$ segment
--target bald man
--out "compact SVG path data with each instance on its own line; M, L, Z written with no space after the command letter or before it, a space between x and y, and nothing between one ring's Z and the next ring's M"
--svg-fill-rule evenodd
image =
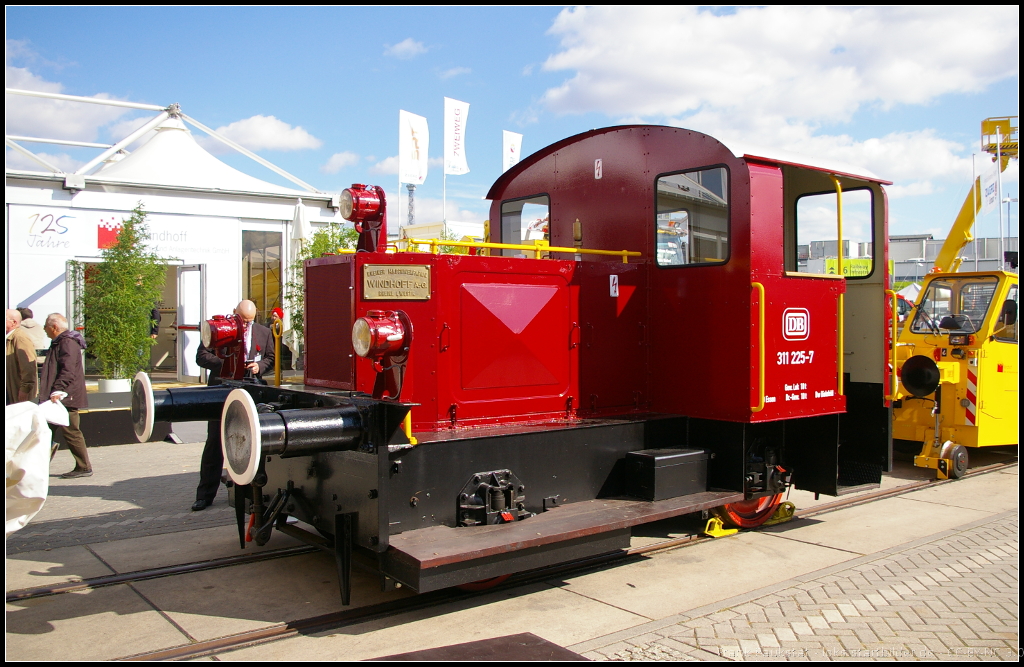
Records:
M37 393L37 368L35 346L30 337L20 326L22 319L20 312L14 309L7 309L6 314L6 404L35 400Z
M234 310L244 323L243 337L246 354L246 378L262 379L262 374L274 366L274 352L271 329L254 322L258 310L251 300L242 300ZM212 504L219 488L223 464L219 421L209 421L208 426L208 435L201 462L200 481L197 489L196 500L192 506L192 511L201 511ZM213 351L200 344L196 358L197 365L210 370L208 385L221 384L220 373L224 361Z

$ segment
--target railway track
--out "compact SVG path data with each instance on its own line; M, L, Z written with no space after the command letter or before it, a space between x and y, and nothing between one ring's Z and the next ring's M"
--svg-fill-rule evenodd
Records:
M262 628L208 640L123 657L122 660L177 660L198 658L278 640L297 635L321 632L475 597L547 579L563 573L577 574L615 562L627 562L645 555L693 545L715 539L701 534L691 534L621 551L516 574L500 585L482 591L442 590L393 601L385 602L277 624ZM281 549L124 573L8 592L5 597L8 603L67 593L248 564L267 560L292 557L319 551L317 547L303 545ZM794 519L805 518L901 495L956 480L922 480L897 487L857 495L796 511ZM1016 460L972 469L966 476L971 477L998 471L1017 464Z

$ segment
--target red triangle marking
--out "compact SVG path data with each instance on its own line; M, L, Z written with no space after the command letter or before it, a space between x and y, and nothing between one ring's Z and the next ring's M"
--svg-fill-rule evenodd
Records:
M616 300L616 315L620 316L636 289L636 286L622 285L620 282L619 289L619 293Z
M554 286L510 284L486 284L464 283L463 288L514 333L519 334L523 331L557 292L558 288Z

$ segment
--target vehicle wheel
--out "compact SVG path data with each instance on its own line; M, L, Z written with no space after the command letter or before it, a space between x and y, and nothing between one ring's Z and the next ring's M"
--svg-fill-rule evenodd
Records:
M773 515L782 501L783 495L782 493L771 496L767 496L725 505L715 508L714 513L728 526L739 528L755 528L761 525Z
M950 471L950 477L957 479L961 478L967 473L969 461L968 452L965 446L961 445L955 445L950 454L950 458L952 461L952 468Z
M475 592L487 590L495 587L506 581L511 575L507 574L461 585L456 586L459 590L470 592Z

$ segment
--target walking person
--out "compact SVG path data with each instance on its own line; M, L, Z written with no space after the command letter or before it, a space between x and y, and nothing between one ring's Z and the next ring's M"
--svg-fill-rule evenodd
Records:
M6 313L6 405L27 401L35 401L37 394L37 373L36 350L28 334L20 327L21 315L18 310L8 309Z
M233 312L241 317L243 324L243 349L246 361L246 376L261 379L264 372L273 367L275 355L270 328L254 322L257 312L255 304L249 300L242 300ZM191 508L194 511L201 511L212 504L219 488L223 466L223 454L221 442L220 421L208 421L208 434L201 461L200 478L195 501ZM220 372L224 361L214 351L200 344L196 357L197 364L210 371L208 386L221 384Z
M83 351L87 344L80 333L69 330L66 318L58 313L52 313L45 319L44 330L51 341L43 366L40 383L40 402L47 400L62 403L69 413L69 426L50 425L55 440L59 428L75 460L75 469L63 474L61 478L68 479L91 476L93 474L84 436L81 431L79 410L88 407L83 364Z

